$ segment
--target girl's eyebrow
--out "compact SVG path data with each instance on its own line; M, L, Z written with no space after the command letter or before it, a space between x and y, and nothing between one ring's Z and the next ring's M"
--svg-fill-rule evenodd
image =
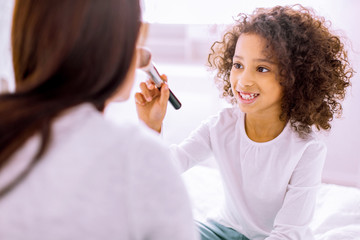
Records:
M275 62L265 58L257 58L259 59L255 59L252 61L259 62L266 62L273 65L277 65L276 64ZM234 55L234 58L239 58L237 59L243 60L243 57L236 55Z

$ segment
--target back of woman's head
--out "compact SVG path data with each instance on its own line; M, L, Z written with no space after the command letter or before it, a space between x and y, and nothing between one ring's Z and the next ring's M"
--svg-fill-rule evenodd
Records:
M37 0L18 0L15 7L12 36L13 58L17 92L25 94L36 89L36 95L46 100L66 102L82 102L86 101L93 102L98 108L102 108L105 101L123 81L132 60L139 28L140 19L138 2L133 0L109 0L105 1L93 0L65 0L59 1Z
M63 111L80 103L89 102L93 104L101 111L104 107L105 101L115 93L121 86L127 74L133 60L140 24L140 9L139 2L135 0L63 0L59 1L37 0L17 0L15 6L12 31L12 46L16 88L15 93L0 95L0 113L1 117L0 128L0 172L11 155L31 136L36 132L40 132L43 140L36 159L45 151L50 133L52 120Z

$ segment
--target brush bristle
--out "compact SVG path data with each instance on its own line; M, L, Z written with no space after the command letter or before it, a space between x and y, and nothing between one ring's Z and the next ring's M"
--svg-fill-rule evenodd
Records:
M146 67L150 65L151 59L151 53L149 49L142 47L138 48L137 47L138 55L138 61L137 68L141 69L145 69Z

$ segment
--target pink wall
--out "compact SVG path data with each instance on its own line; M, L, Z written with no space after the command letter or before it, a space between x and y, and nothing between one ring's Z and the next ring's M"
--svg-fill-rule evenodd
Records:
M360 132L360 79L360 29L357 25L360 6L360 1L333 1L331 8L323 11L333 23L334 28L338 28L343 30L343 35L349 39L348 47L350 48L349 56L354 68L357 72L352 80L352 86L343 104L344 110L342 118L334 120L333 127L331 131L324 139L328 147L328 153L323 175L324 182L327 182L340 184L360 187L360 138L359 140Z

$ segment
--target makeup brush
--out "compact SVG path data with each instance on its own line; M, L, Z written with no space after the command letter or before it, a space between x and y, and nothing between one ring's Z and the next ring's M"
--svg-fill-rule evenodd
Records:
M165 80L162 80L158 71L151 59L152 55L149 49L142 47L141 47L137 49L138 51L138 64L137 68L143 71L148 74L148 75L155 84L156 87L160 89L161 85L164 81ZM181 108L181 104L180 102L169 88L170 93L169 100L173 107L177 110Z

